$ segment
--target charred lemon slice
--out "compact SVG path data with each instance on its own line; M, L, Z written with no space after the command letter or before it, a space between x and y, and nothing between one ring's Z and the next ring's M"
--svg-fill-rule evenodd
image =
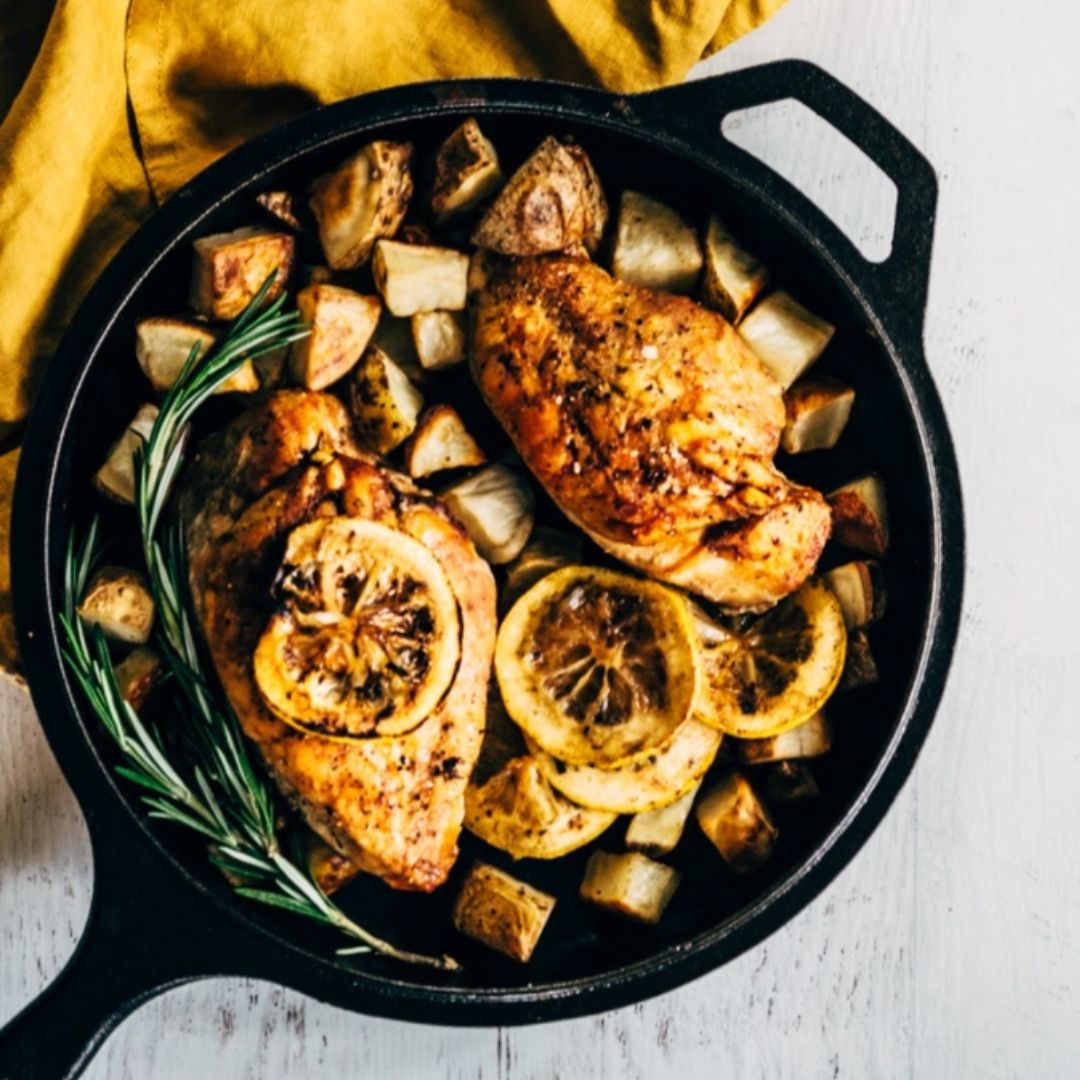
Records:
M544 577L516 602L499 630L494 661L500 690L509 715L544 752L566 763L612 768L661 748L690 715L697 681L697 656L689 608L681 596L657 584L608 570L573 565Z
M719 731L691 718L678 729L668 743L658 750L616 769L602 769L591 766L565 765L539 750L531 740L526 740L545 777L556 790L580 806L621 814L634 814L659 809L672 803L694 787L713 762L722 741Z
M470 785L466 790L464 824L469 831L492 846L507 852L516 858L554 859L579 848L599 835L615 821L616 814L586 809L569 802L551 788L534 757L524 755L512 759L482 785Z
M277 717L301 730L327 737L350 738L396 735L412 730L436 708L453 680L460 657L460 623L457 601L441 565L429 549L411 537L364 518L334 517L314 520L292 530L275 587L278 604L253 652L254 677L266 705Z
M762 615L714 621L702 612L694 612L700 638L703 676L695 716L726 734L749 739L770 737L798 726L818 711L832 693L843 671L846 649L846 632L841 608L830 590L818 579L810 579L798 591Z

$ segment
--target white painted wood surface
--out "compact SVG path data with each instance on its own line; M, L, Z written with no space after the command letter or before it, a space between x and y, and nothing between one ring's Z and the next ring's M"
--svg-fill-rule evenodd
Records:
M1080 561L1072 558L1080 521L1074 474L1080 447L1080 269L1074 251L1080 229L1077 193L1080 9L1068 0L795 0L770 25L700 68L702 75L792 55L815 60L877 105L935 162L943 183L927 335L928 351L952 421L964 475L970 542L967 612L949 691L915 776L867 847L818 901L760 948L692 985L642 1006L599 1017L522 1030L449 1030L364 1019L264 983L219 980L177 990L144 1007L115 1033L86 1075L141 1080L338 1077L563 1078L833 1077L1064 1078L1080 1074L1080 744L1077 666ZM19 692L0 687L0 1023L12 1015L60 969L81 931L91 887L87 843L79 813ZM805 179L805 187L871 224L880 208L804 133L766 126L759 135Z

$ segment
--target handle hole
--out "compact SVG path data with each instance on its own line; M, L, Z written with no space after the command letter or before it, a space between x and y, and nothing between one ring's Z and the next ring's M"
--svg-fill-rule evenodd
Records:
M731 112L723 119L722 133L734 144L756 157L797 187L849 237L866 259L875 263L885 262L892 250L897 201L897 186L861 149L811 109L793 98Z

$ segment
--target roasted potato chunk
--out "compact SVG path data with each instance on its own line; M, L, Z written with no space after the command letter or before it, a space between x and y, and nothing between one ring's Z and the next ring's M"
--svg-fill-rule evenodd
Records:
M424 402L422 393L416 388L402 370L377 346L368 347L354 371L351 383L352 412L360 441L369 449L378 454L387 454L403 442L414 430Z
M855 398L855 390L840 381L824 376L799 379L785 394L786 420L781 439L781 446L788 453L794 454L834 447L843 433L849 419Z
M390 312L397 316L410 316L423 311L461 311L466 305L469 256L448 248L380 240L376 245L373 266L375 283Z
M438 370L456 365L465 359L466 349L466 327L463 313L455 311L421 311L411 316L411 327L416 353L422 367L426 370Z
M555 898L488 864L476 862L471 869L456 899L453 911L453 924L458 931L523 964L530 959L556 903Z
M520 596L546 575L565 566L580 562L584 551L584 542L578 535L538 526L530 536L529 542L517 556L508 564L505 581L499 597L499 607L502 612L508 611Z
M617 817L614 813L593 810L575 805L552 788L534 757L524 754L507 761L481 783L475 777L466 790L464 824L467 829L489 845L507 852L515 858L556 859L586 845L612 825Z
M302 319L311 327L309 335L292 344L289 357L290 374L305 389L316 391L325 389L346 375L356 365L372 337L378 323L382 305L378 297L361 295L351 290L328 284L309 285L297 295L297 306Z
M607 219L607 207L601 186L589 159L580 146L548 136L513 175L487 211L472 235L472 242L479 247L505 255L530 256L564 250L581 242L592 251L598 243Z
M889 540L888 514L883 482L878 476L871 474L845 484L826 497L832 511L832 537L843 545L868 555L880 557L887 552Z
M147 579L139 571L110 565L98 571L91 580L77 609L78 617L89 626L97 626L109 639L129 644L143 645L148 641L155 617L155 607Z
M883 575L878 563L870 561L855 561L829 570L822 576L839 601L848 630L855 630L874 622L884 614L886 603L886 593Z
M299 231L302 227L296 213L294 196L290 193L285 191L272 191L259 194L256 198L256 203L272 217L285 226L295 231Z
M194 346L199 345L199 357L203 358L216 343L215 335L203 325L193 321L164 317L154 317L141 320L136 326L136 360L156 392L165 392L173 385L183 369ZM254 362L248 361L242 365L218 388L217 393L257 391L261 386Z
M133 506L135 499L135 453L149 437L158 415L158 407L152 404L143 404L110 450L104 463L95 475L94 482L96 489L114 501Z
M702 297L705 305L721 313L729 322L738 323L766 286L770 276L768 268L749 252L742 248L726 226L716 214L711 214L707 223L704 242L704 275Z
M521 473L504 464L493 464L443 490L442 497L451 513L461 522L481 555L490 562L497 565L511 561L524 547L532 530L534 499L531 488Z
M772 737L740 741L738 745L739 758L746 764L755 764L788 760L813 758L828 753L832 744L832 729L824 713L820 711L800 725Z
M438 404L424 413L405 448L405 469L412 478L423 478L437 472L464 467L473 467L485 464L486 458L482 450L467 430L459 415L449 404Z
M857 630L849 634L845 666L837 689L848 690L876 683L880 678L867 633L863 630Z
M778 830L751 785L741 773L733 772L712 786L699 803L695 811L698 824L731 869L738 874L748 873L759 867L769 858L778 836Z
M131 651L127 656L114 667L114 674L121 697L138 713L166 674L162 660L154 650L145 646L139 646Z
M367 260L377 240L394 235L403 220L413 193L413 183L409 164L413 149L411 145L378 140L369 144L334 171L317 179L311 189L310 206L318 224L321 243L329 265L335 269L350 269L359 266Z
M760 360L786 391L818 359L832 338L835 328L809 311L784 291L777 290L758 303L739 324L738 331Z
M695 230L676 212L662 203L638 192L624 191L620 202L615 243L612 259L612 273L620 280L653 289L689 295L696 286L703 264L701 247Z
M431 206L440 224L461 213L470 209L493 193L504 182L495 147L482 133L475 119L470 118L453 132L442 144L436 154Z
M761 772L763 788L768 798L777 803L790 803L818 797L820 793L819 786L811 768L805 762L796 760L778 762L762 767Z
M193 243L195 255L190 297L191 306L196 312L210 319L231 320L240 315L273 272L276 276L265 298L270 302L285 290L294 260L295 244L293 236L288 233L260 227L245 227L233 231L200 238Z
M596 850L589 858L579 894L584 901L640 922L653 925L658 922L678 887L680 876L677 871L638 852L614 854Z
M653 857L665 855L674 850L683 834L685 825L693 806L694 799L700 786L700 782L683 796L667 806L633 815L630 820L625 839L626 847Z
M416 384L422 383L426 372L420 363L416 351L412 331L410 318L396 318L384 310L370 344L378 347Z

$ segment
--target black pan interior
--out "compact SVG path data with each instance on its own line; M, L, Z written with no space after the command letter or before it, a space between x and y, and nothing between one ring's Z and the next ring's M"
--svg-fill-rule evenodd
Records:
M889 496L894 541L885 564L889 594L888 614L871 632L881 683L834 698L835 748L814 766L824 795L818 802L776 808L781 840L773 860L757 875L740 879L731 874L692 822L672 861L683 875L682 885L660 925L651 929L619 922L576 901L575 893L592 846L620 850L624 820L588 849L551 863L513 860L464 834L461 857L448 885L430 897L393 892L374 879L360 879L338 895L344 909L374 931L413 949L450 952L466 963L466 972L452 979L371 957L346 962L408 983L473 989L522 988L605 974L683 946L737 917L806 861L849 809L883 757L913 683L927 617L931 576L931 495L915 422L891 358L866 314L819 254L803 243L756 198L712 171L627 135L572 121L490 115L481 121L510 169L547 134L574 135L592 156L613 206L624 186L653 193L695 220L715 207L774 271L779 283L839 328L818 369L851 382L858 392L853 418L837 449L779 461L790 476L826 489L872 470L883 475ZM147 393L133 355L133 325L139 317L185 311L191 237L186 237L120 309L104 346L90 359L67 436L59 447L60 498L54 506L51 533L55 540L99 507L89 480L109 445ZM463 873L475 857L494 862L558 897L557 908L532 962L524 969L454 933L448 911ZM368 134L312 151L234 192L198 229L195 236L259 221L254 195L271 187L303 191L309 181L372 136ZM244 902L244 915L287 944L331 963L336 938L304 921ZM198 843L174 828L152 826L190 874L214 891L228 893ZM413 141L422 159L461 119L449 112L438 117L394 122L379 135ZM489 446L500 446L503 437L465 378L454 375L444 387ZM129 511L105 510L113 557L122 560L134 534ZM221 423L232 406L217 403L203 423ZM102 732L91 732L107 761L116 757ZM825 566L853 556L830 544ZM59 544L53 579L59 583Z

